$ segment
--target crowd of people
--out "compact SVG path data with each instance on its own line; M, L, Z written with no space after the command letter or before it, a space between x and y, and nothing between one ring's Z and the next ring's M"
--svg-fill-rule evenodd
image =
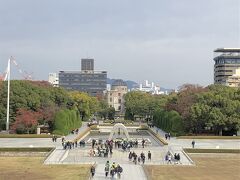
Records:
M178 154L176 153L175 153L173 158L170 152L168 152L165 157L165 161L167 161L167 164L172 164L173 161L176 165L177 164L180 163L181 165L180 156L179 152Z
M137 148L138 146L138 141L136 140L130 140L130 141L118 139L114 141L112 140L106 140L104 143L102 140L98 140L92 139L92 147L89 152L90 156L107 157L112 156L113 152L113 146L117 149L123 150L123 152L132 150L130 149L133 148ZM141 143L143 148L145 147L146 142L145 138L144 140L143 138Z
M117 174L117 178L119 178L120 180L121 176L122 171L123 173L123 169L118 163L117 165L114 161L110 167L110 163L108 160L105 165L105 170L104 168L105 173L105 177L108 177L109 173L111 178L112 176L112 178L116 176Z
M108 160L105 165L104 171L105 173L105 177L106 179L109 175L112 179L113 178L117 176L118 179L122 178L121 177L122 171L123 173L123 168L118 164L114 162L113 161L112 166ZM94 177L95 175L96 170L95 167L96 169L96 164L93 164L91 167L90 172L91 170L91 176Z
M113 151L113 141L111 140L106 140L104 144L102 141L98 141L98 143L94 138L92 141L92 149L90 149L90 156L109 157L109 154L111 158Z
M78 142L77 141L73 142L75 141L67 141L65 138L65 136L62 136L61 140L62 138L62 145L63 149L73 149L78 147ZM85 146L85 141L83 140L79 142L79 145L80 147Z
M138 163L139 165L142 161L142 164L144 164L146 159L145 154L142 152L139 156L133 151L132 153L130 150L128 157L129 161L133 161L136 165ZM152 156L150 151L148 151L147 157L148 155L148 160L151 161L151 158Z

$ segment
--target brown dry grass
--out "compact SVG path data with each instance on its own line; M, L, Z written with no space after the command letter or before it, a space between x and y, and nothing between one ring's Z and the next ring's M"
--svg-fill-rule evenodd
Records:
M197 165L191 167L183 166L146 166L145 169L150 179L157 180L233 180L240 179L240 154L192 154L191 157Z
M83 180L87 179L90 167L87 165L43 165L43 158L41 157L0 157L0 180L44 180L53 179L60 180L64 179L71 180Z

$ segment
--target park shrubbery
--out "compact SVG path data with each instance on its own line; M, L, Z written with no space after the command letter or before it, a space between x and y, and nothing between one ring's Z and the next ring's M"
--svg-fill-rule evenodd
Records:
M182 119L178 112L174 111L157 110L154 114L153 119L153 124L158 127L161 127L164 131L169 132L173 135L176 136L184 134L183 127Z
M80 118L79 114L77 110L73 110L63 109L56 113L54 123L54 129L56 129L52 132L55 134L66 135L70 133L73 130L80 127L82 123L81 119Z

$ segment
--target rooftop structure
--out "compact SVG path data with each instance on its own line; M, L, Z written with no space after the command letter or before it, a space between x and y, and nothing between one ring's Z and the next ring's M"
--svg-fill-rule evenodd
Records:
M81 70L84 71L94 71L94 59L84 58L86 59L81 59Z

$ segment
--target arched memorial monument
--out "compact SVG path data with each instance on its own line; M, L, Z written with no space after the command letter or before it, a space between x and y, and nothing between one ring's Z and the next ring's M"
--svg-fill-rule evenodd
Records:
M128 141L130 138L130 137L126 127L121 123L118 123L114 125L112 129L108 139L110 140L113 139L114 134L117 133L118 133L122 130L125 135Z

